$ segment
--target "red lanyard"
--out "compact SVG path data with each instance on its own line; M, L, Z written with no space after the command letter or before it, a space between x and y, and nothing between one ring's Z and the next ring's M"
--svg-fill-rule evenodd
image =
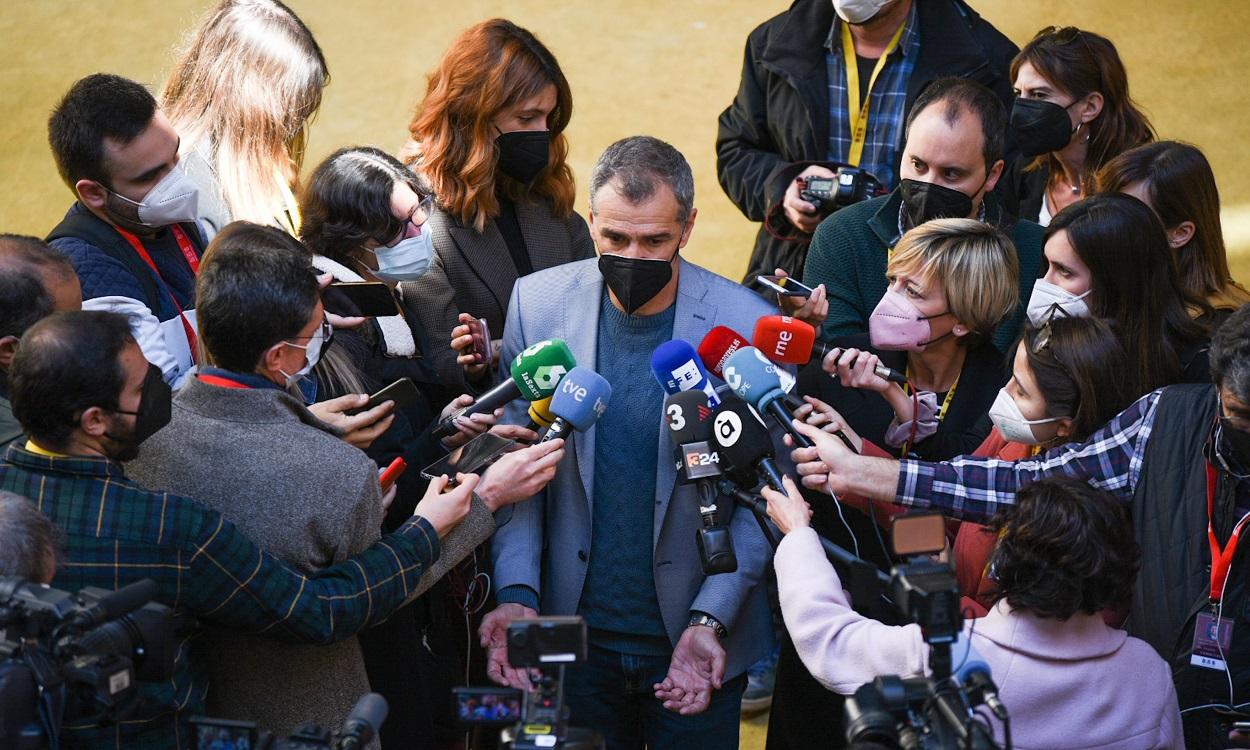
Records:
M175 224L170 226L183 256L194 275L198 276L199 261L192 244L187 236L180 226ZM198 340L195 331L173 293L166 284L172 302L182 322L193 362L197 361ZM119 234L129 242L139 255L163 283L164 281L155 263L137 236L119 227L115 227Z
M207 384L222 387L236 389L250 389L251 387L240 382L224 377L202 373L198 373L197 376L199 380Z
M1250 520L1250 513L1242 517L1234 528L1226 546L1221 549L1212 522L1218 478L1218 471L1209 461L1206 466L1208 498L1208 538L1211 554L1211 581L1210 598L1213 603L1220 603L1225 583L1239 542L1240 534Z

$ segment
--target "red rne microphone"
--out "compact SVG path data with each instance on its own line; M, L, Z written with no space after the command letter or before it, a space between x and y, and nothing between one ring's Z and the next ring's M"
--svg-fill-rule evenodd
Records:
M753 344L771 361L782 364L805 365L810 362L822 360L831 349L825 344L817 341L815 328L806 322L787 316L762 316L757 322L753 335ZM904 375L879 363L874 371L877 376L901 385L907 384Z
M740 349L752 345L745 338L735 331L725 326L716 326L709 331L702 340L696 350L706 369L719 378L723 378L723 365L730 356Z

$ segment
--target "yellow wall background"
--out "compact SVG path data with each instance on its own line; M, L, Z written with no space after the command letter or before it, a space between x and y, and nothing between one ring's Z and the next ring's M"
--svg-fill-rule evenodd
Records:
M699 220L688 256L734 279L744 270L755 230L725 197L716 181L714 146L717 116L735 94L746 35L757 24L788 6L784 1L710 0L528 0L427 3L390 0L287 0L314 31L329 61L332 79L311 134L308 169L337 146L369 143L393 150L403 142L410 110L424 88L424 78L456 31L479 20L503 14L535 32L557 55L573 88L575 109L569 132L572 166L582 188L595 157L611 140L646 132L670 141L685 153L696 173ZM1189 140L1202 148L1213 163L1224 201L1225 228L1238 278L1250 281L1250 177L1243 157L1248 97L1243 74L1250 66L1250 49L1241 33L1250 23L1250 4L1241 0L1201 0L1170 4L1157 0L973 0L975 7L1018 44L1047 24L1076 24L1113 38L1128 67L1132 91L1163 137ZM0 14L0 230L43 235L55 224L73 198L58 178L46 145L46 116L73 80L97 70L123 74L159 88L185 29L211 4L206 0L6 0ZM576 205L585 213L584 193Z

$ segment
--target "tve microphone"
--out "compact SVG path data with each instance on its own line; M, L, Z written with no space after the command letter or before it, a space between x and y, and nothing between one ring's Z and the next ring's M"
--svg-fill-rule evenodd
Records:
M728 527L718 525L717 492L715 482L721 475L718 452L710 444L713 411L702 391L690 390L667 396L664 406L665 420L675 449L678 477L683 484L694 484L698 493L700 514L703 524L695 535L704 575L734 572L737 568L737 561Z
M333 746L335 750L354 750L366 746L377 734L389 711L389 706L384 697L376 693L367 693L357 702L338 733L336 742Z
M576 361L564 341L557 339L548 339L537 343L520 352L514 360L510 369L510 377L483 395L474 403L456 412L443 420L433 432L435 438L448 437L456 432L455 419L461 416L482 413L490 413L519 397L534 401L552 395L561 378L576 365Z
M774 452L769 432L745 401L727 400L713 410L712 419L712 443L717 446L721 467L731 480L747 489L754 489L761 474L769 485L780 492L785 492L781 474L774 462Z
M1009 720L1006 708L998 696L998 690L992 678L990 666L982 660L969 660L960 669L957 674L957 679L964 687L974 705L983 701L999 719L1003 721Z
M727 358L742 348L752 345L747 340L735 331L725 326L717 326L710 331L701 342L698 348L699 355L708 370L723 380L723 365ZM792 391L797 379L786 370L777 370L784 391L788 394ZM795 400L790 407L796 409L802 405L802 401Z
M724 366L724 380L731 390L762 413L768 413L791 435L796 446L805 448L813 446L810 440L796 430L791 423L794 418L785 405L785 393L778 378L776 366L754 347L744 347L728 358Z
M576 366L565 375L551 398L551 412L556 418L540 442L546 442L559 438L567 438L574 430L586 431L598 420L607 409L612 390L607 380L589 368Z
M720 402L707 372L693 347L688 342L674 339L663 343L654 351L651 360L651 368L654 376L668 395L689 390L700 390L707 395L709 403L714 406Z
M808 363L821 361L832 348L816 339L816 331L809 323L787 316L767 316L759 318L753 333L753 343L768 359L780 364L804 365ZM874 370L876 376L903 385L907 384L904 375L879 363Z

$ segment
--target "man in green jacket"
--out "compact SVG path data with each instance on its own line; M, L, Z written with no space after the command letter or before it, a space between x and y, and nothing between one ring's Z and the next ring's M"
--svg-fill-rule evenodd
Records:
M1004 168L1005 111L999 99L986 87L969 79L945 78L933 82L918 99L908 118L899 186L888 195L858 203L835 212L818 227L809 251L802 279L811 287L825 283L830 308L822 326L824 338L867 332L869 317L888 287L885 271L890 250L905 231L933 218L974 217L998 226L1012 238L1019 260L1020 303L1016 312L997 328L993 343L1004 352L1017 335L1042 259L1043 229L1032 222L1020 221L1004 213L991 194Z

